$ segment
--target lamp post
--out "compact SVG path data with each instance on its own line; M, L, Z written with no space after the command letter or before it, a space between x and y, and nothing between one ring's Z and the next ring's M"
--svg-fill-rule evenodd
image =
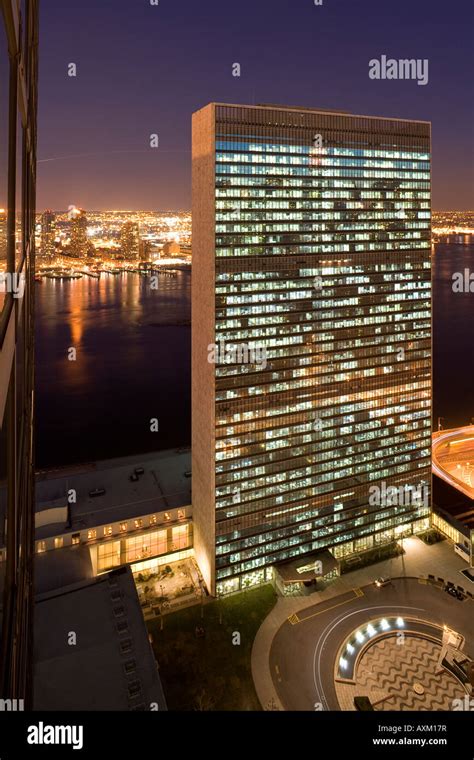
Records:
M203 619L204 615L204 610L203 601L204 597L203 582L201 578L199 578L199 582L201 594L201 619Z
M162 584L160 584L160 594L161 592L160 601L160 630L163 631L164 624L163 615L164 590L164 588Z

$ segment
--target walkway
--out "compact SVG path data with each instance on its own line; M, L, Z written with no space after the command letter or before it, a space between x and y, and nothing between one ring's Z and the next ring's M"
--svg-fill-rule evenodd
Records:
M303 597L279 597L276 604L259 629L253 644L251 660L252 675L259 700L264 710L282 710L283 707L274 689L269 663L270 648L275 634L290 615L316 604L370 583L379 576L396 577L421 577L433 574L470 590L474 590L474 586L458 572L468 566L454 551L452 543L446 540L430 546L425 545L420 539L414 537L404 539L403 544L406 554L346 574L331 582L325 590Z

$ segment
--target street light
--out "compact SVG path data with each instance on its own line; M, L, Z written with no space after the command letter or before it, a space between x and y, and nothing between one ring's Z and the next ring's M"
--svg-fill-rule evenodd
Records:
M160 630L163 631L164 622L163 615L164 592L164 588L162 584L160 584L160 594L161 592L160 601Z
M203 581L200 577L199 579L199 583L201 594L201 619L203 619L204 615L204 611L203 602L204 596Z

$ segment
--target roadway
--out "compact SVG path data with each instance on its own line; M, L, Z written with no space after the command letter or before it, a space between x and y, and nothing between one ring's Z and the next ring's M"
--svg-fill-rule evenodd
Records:
M274 637L270 651L270 669L275 690L285 710L315 710L320 702L324 710L339 710L334 683L334 667L339 648L350 633L375 618L393 615L414 617L441 626L445 624L462 634L465 639L464 651L474 658L473 601L468 599L462 602L453 598L437 586L411 578L395 579L391 585L380 588L370 585L357 589L304 609L292 615L279 629Z

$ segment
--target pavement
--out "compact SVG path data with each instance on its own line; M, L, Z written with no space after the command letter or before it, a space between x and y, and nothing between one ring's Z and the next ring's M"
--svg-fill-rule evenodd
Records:
M341 710L349 711L354 709L354 697L370 695L371 703L377 711L409 710L450 711L457 698L462 701L466 693L464 688L451 672L444 668L440 668L439 662L442 650L442 643L424 637L406 636L401 647L398 636L394 635L375 642L362 656L352 683L336 682L336 696Z
M329 583L325 589L314 593L310 596L286 597L279 597L274 607L259 629L253 644L251 659L252 675L259 700L264 710L282 710L286 709L275 686L272 675L270 656L274 639L281 628L293 614L304 617L301 613L323 602L322 610L334 607L341 601L334 598L340 596L344 604L344 596L356 596L354 590L373 584L374 579L381 576L393 578L401 577L424 578L431 574L462 586L467 590L474 591L474 585L459 573L468 566L454 551L452 542L447 540L428 546L416 537L404 538L403 545L406 554L360 569L349 572ZM417 583L421 592L427 591L428 587ZM453 604L465 605L452 599ZM334 604L326 604L330 600L334 600Z

